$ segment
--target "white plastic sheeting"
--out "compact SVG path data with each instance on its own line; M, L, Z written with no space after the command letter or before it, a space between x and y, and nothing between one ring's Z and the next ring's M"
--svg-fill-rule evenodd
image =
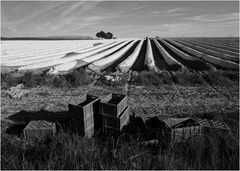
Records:
M126 41L118 45L103 52L102 53L96 54L92 56L84 58L82 60L88 63L90 63L94 61L98 60L111 54L118 50L122 47L126 45L126 44L130 42L131 41Z
M63 52L77 50L78 48L87 47L91 47L92 45L92 43L85 43L83 44L73 45L71 44L67 45L63 45L63 46L61 49L60 47L53 50L46 50L47 48L46 49L39 52L40 51L35 51L30 49L27 53L18 53L20 54L16 53L11 55L4 55L2 59L12 60L22 58L20 59L25 59L31 57L29 58L33 58L45 55L49 55L57 53L61 53Z
M239 65L233 62L224 60L213 56L209 55L206 54L193 49L185 46L179 43L177 44L183 49L189 53L190 53L198 57L203 60L207 61L213 64L220 66L224 68L233 69L239 69ZM175 43L173 40L172 43Z
M223 54L217 51L212 50L202 47L198 45L191 44L187 42L186 42L183 40L175 39L177 40L173 39L176 41L188 47L195 49L204 53L218 57L222 59L233 61L237 61L238 59L238 58L227 54Z
M62 58L63 57L67 54L72 52L77 53L83 53L83 52L86 48L93 47L91 46L92 45L88 46L79 47L73 51L71 49L61 52L56 52L51 54L34 55L30 57L14 59L6 59L1 61L2 65L15 66L27 65L39 62L41 62L56 59Z
M151 44L150 39L147 39L147 45L145 59L144 64L148 66L149 68L154 70L156 71L158 70L155 63L153 52Z
M170 49L175 53L182 58L186 60L196 61L200 61L198 60L200 59L193 56L191 56L179 50L164 40L161 39L159 40L163 43ZM177 43L176 42L173 43L175 44L176 43L177 46ZM168 41L173 42L171 40Z
M163 57L165 61L169 66L176 65L177 65L182 68L185 68L181 63L176 60L162 47L156 39L154 39L154 43L155 43L159 51Z
M66 46L66 48L73 47L76 45L92 44L92 45L96 43L105 43L114 41L112 40L72 40L66 41L68 40L61 41L57 40L59 41L2 41L1 43L2 53L3 51L5 56L26 55L30 55L33 53L41 53L54 51L64 49ZM117 39L120 41L122 40Z
M194 44L200 45L209 49L216 50L224 54L227 54L237 57L239 56L239 53L228 50L218 47L216 47L212 45L202 42L194 40L195 41L191 40L191 43L196 43Z
M101 51L105 51L105 50L114 46L122 42L114 42L116 43L111 43L108 45L101 48L96 49L88 52L86 53L74 55L67 58L63 58L55 60L51 60L44 62L35 63L33 64L20 67L19 70L27 70L32 69L43 68L51 66L53 66L76 60L82 59L89 56L93 55L97 53L100 53Z
M2 62L2 65L7 66L16 66L29 65L31 64L43 62L57 59L64 57L65 54L66 56L66 53L60 53L60 54L49 56L48 55L35 59L25 61L20 59L16 61L10 61ZM92 47L94 46L92 46L87 48L83 47L85 48L78 48L80 49L75 51L75 52L80 53L84 53L91 52L98 49L105 48L103 47L108 46L115 43L113 42L108 42L108 43L97 46ZM68 51L71 52L73 51Z
M129 44L120 50L113 54L109 56L102 59L96 61L89 65L88 66L89 68L93 70L100 71L104 69L109 66L117 60L124 56L128 51L137 41L138 40L135 40L133 41Z
M118 67L122 72L127 72L133 65L137 58L140 53L144 40L141 40L130 56L119 64Z
M100 59L105 57L119 49L131 41L126 41L112 48L100 53L93 55L92 56L81 59L81 61L83 61L82 65L77 67L80 67L86 65L92 62ZM75 68L75 65L70 65L72 64L70 61L69 63L59 64L61 65L54 66L53 70L62 71L64 71Z

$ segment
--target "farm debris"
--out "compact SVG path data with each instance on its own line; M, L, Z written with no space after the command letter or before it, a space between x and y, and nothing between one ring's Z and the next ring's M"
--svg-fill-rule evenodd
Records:
M50 137L55 135L56 133L56 124L52 122L50 122L43 120L38 120L36 121L32 121L24 128L23 133L24 133L24 137L27 139L40 138L44 138L48 136Z
M100 98L96 97L97 96L85 95L86 96L82 96L80 102L76 103L77 102L73 102L67 106L69 106L69 117L73 118L72 119L71 122L73 129L77 130L81 135L86 136L89 138L93 136L94 132L94 130L98 130L97 129L102 126L99 124L99 120L101 120L101 116L99 114L99 108Z
M10 97L11 98L20 98L24 95L30 92L28 91L30 90L22 89L24 88L23 84L20 84L14 87L11 87L9 90L5 91Z
M104 78L109 81L115 82L116 81L120 81L121 79L119 76L115 75L105 75Z

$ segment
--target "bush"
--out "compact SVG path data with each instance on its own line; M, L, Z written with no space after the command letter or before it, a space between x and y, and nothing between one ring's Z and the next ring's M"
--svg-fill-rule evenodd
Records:
M233 83L229 78L223 75L222 71L210 71L208 72L203 76L207 83L208 83L212 85L228 86L232 85Z
M41 74L36 74L32 72L27 72L21 75L15 75L11 73L7 73L1 74L1 83L2 89L6 89L10 87L16 86L18 84L22 84L26 87L35 87L39 85L45 85L57 87L66 87L66 86L70 87L83 86L88 84L93 81L93 80L88 73L86 73L84 69L78 69L80 70L75 70L66 74L67 75L49 75L45 73Z
M1 73L1 88L4 89L8 89L10 87L15 86L19 83L19 79L18 78L13 76L13 74L9 73Z
M167 72L163 72L159 73L154 71L143 71L138 74L134 74L131 79L131 82L136 85L150 85L159 86L165 84L171 84L171 78L170 76Z
M83 69L78 69L80 70L75 70L71 72L66 74L67 75L63 75L64 78L67 82L68 86L74 86L72 87L79 86L83 86L88 84L93 81L93 80L87 72Z
M183 85L187 85L191 86L200 85L204 84L204 81L202 77L199 73L183 72L175 72L175 74L172 74L172 78L174 83L176 84Z

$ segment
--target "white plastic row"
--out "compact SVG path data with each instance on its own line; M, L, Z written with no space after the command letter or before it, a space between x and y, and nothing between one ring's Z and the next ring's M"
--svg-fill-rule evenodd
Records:
M30 69L44 68L50 66L54 66L70 62L77 60L79 60L93 55L104 51L110 48L115 46L116 45L125 42L123 41L119 42L111 43L106 46L104 46L100 48L91 50L91 51L82 54L78 54L70 56L66 58L62 58L55 60L51 60L44 62L35 63L30 65L26 65L19 68L19 70Z
M187 47L179 43L174 42L176 41L168 40L170 41L174 44L179 46L186 51L203 60L222 67L224 68L233 69L238 69L239 67L239 65L233 62L224 60L207 54L200 52L189 47Z
M205 48L198 45L196 45L189 43L184 40L178 39L175 40L175 41L180 43L184 45L192 48L204 53L208 53L207 54L215 56L225 60L236 61L238 61L238 58L227 54L223 54L219 52Z
M23 59L18 59L18 60L2 62L2 65L7 66L21 66L25 65L36 64L42 62L46 62L54 60L59 60L65 56L66 55L66 51L65 53L58 53L48 56L44 56L44 55L39 57L38 55L36 58L34 58L28 57L30 58L25 60ZM74 52L82 54L94 51L95 50L103 48L106 46L109 47L107 46L115 43L113 42L108 42L110 43L100 45L98 46L92 47L92 46L85 48L87 47L79 48L79 49L74 51ZM71 52L70 50L69 52ZM67 56L66 58L68 58Z
M206 47L206 48L220 52L224 54L227 54L237 57L239 56L239 53L231 51L231 50L224 49L220 47L214 46L214 44L207 44L207 43L194 40L190 40L192 41L189 43L198 44L196 45L201 45L202 47Z

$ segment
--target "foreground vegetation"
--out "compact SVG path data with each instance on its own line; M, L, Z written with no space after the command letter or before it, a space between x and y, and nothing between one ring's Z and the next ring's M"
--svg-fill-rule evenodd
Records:
M130 83L134 85L149 85L158 86L166 84L172 84L172 83L180 85L197 86L207 84L223 86L228 86L233 84L238 85L239 79L239 71L223 71L219 70L217 71L209 71L204 73L194 72L171 72L165 71L161 72L149 71L143 71L139 73L133 71L131 78ZM1 88L6 89L10 87L15 86L18 84L22 84L26 87L33 87L47 85L47 86L62 87L72 87L85 86L92 82L94 78L92 73L88 73L83 69L79 69L62 75L49 75L45 73L43 74L36 74L32 72L26 72L21 74L3 73L1 75ZM113 86L124 85L128 80L128 74L117 75L120 79L111 83L105 80L104 77L100 78L98 83L105 84ZM110 72L105 75L112 75Z
M131 107L146 106L162 106L166 113L174 113L181 117L196 116L202 118L224 121L230 128L232 132L228 135L215 135L194 137L184 142L173 144L168 144L161 135L158 136L159 144L145 145L141 144L144 140L137 136L121 135L116 142L111 136L100 136L101 133L96 134L92 139L83 138L74 133L62 129L54 138L32 142L25 141L22 136L11 134L7 131L8 127L1 132L1 169L87 169L197 169L222 169L226 170L235 169L239 171L239 92L232 86L238 86L238 80L239 76L238 72L226 71L218 71L205 73L175 72L165 72L159 73L148 71L144 71L139 73L132 73L130 81L126 74L120 76L121 80L114 82L108 81L101 77L96 84L88 92L100 96L106 95L111 91L123 93L123 88L127 81L130 84L128 92L129 98L128 102ZM45 116L40 109L44 108L53 112L66 111L69 98L77 99L86 92L86 87L96 79L92 74L88 73L84 70L77 70L67 74L58 76L42 74L36 74L28 72L23 74L1 74L2 100L2 115L7 114L11 114L16 121L23 122L24 118L23 113L15 114L22 109L29 111L28 119L35 119L36 116L43 120ZM4 93L5 89L21 83L31 91L31 93L19 99L11 99ZM218 88L219 92L210 87ZM37 114L32 111L39 111ZM130 140L123 137L130 137Z
M124 140L124 137L129 137L129 135L121 135L116 142L111 136L107 137L103 140L96 137L91 139L83 138L75 134L70 134L67 132L60 132L56 137L32 142L26 141L22 138L5 134L2 134L1 141L2 141L1 150L1 169L43 169L41 170L50 169L52 170L57 169L109 169L162 169L166 170L171 169L235 169L239 170L239 149L238 138L233 135L223 135L218 137L210 136L200 136L189 139L184 142L168 145L164 141L163 137L159 136L159 143L154 145L144 145L135 138L131 137L131 141Z

